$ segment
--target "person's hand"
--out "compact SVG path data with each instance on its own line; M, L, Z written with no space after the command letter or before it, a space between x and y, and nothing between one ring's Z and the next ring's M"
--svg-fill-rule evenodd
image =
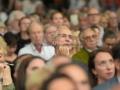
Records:
M7 85L12 84L11 71L9 66L5 64L4 68L5 66L4 70L3 77L3 85Z
M67 55L68 57L70 53L69 52L69 48L66 46L60 46L59 49L60 54Z

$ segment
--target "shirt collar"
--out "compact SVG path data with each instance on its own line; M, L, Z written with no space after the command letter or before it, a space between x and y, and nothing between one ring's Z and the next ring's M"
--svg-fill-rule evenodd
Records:
M36 51L36 48L32 42L31 41L31 45L32 49ZM42 43L42 45L43 47L44 43ZM41 47L41 48L42 48L42 47Z
M92 52L94 50L92 50L85 48L88 52ZM97 48L94 49L97 50Z

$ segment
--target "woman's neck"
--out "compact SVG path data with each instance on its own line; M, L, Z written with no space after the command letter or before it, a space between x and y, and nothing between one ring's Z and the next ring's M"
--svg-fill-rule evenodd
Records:
M103 80L98 78L98 85L99 85L105 82L107 80Z
M16 59L17 57L17 55L13 53L14 54L9 55L11 54L7 54L6 59L8 61L12 61Z
M21 32L21 38L25 40L29 39L29 37L27 33L25 32Z

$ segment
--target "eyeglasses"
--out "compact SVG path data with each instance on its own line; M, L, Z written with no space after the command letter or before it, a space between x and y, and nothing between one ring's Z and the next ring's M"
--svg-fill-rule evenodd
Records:
M95 14L88 14L88 16L97 16L101 14L97 13Z
M87 41L90 41L92 39L97 39L97 35L91 35L93 36L88 36L84 38L83 39Z
M61 38L66 38L67 37L71 40L75 39L74 38L72 35L62 34L58 34L55 38L58 36Z

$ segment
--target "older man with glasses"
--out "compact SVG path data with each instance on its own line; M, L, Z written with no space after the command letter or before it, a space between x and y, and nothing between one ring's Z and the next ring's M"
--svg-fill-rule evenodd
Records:
M73 46L73 42L74 38L72 34L72 33L69 28L65 26L62 26L58 28L58 29L54 34L53 38L53 42L52 42L55 47L55 54L58 55L63 54L69 56L70 54L70 52Z
M90 26L94 26L94 25L99 27L100 29L100 37L98 45L100 47L102 47L102 38L104 34L104 30L103 27L99 26L100 17L100 13L99 13L98 9L94 8L89 8L88 12L86 13L88 14L87 19Z
M73 55L72 59L75 60L79 61L80 62L84 62L82 63L88 64L88 61L90 52L91 52L96 49L97 49L97 43L98 45L97 40L97 36L95 32L91 27L86 27L88 28L84 28L79 35L80 42L82 43L83 47L84 48L80 48L82 49L74 55Z

